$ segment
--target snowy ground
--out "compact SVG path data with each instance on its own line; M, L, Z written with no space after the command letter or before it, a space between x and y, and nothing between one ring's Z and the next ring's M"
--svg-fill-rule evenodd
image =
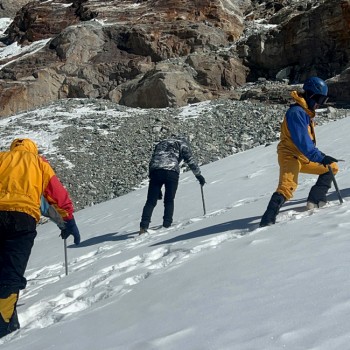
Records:
M268 228L258 228L258 223L277 184L278 171L275 144L250 150L202 167L202 171L207 181L204 191L207 213L204 217L200 188L193 175L189 172L182 174L176 201L174 224L171 228L155 230L143 236L137 235L140 216L146 197L146 188L139 189L125 196L76 212L76 219L82 235L82 244L75 248L68 239L69 276L65 276L63 244L58 229L51 223L38 226L38 235L27 270L28 286L21 294L18 309L22 329L0 340L1 350L85 349L122 350L273 350L277 349L306 350L343 350L349 348L350 290L349 270L350 262L350 207L347 201L350 193L348 134L350 130L350 117L317 128L318 146L325 153L346 160L339 164L338 184L345 201L340 206L333 188L330 192L330 203L326 208L308 212L304 210L306 195L317 177L302 174L296 197L282 208L277 224ZM151 225L161 225L162 203L158 202Z

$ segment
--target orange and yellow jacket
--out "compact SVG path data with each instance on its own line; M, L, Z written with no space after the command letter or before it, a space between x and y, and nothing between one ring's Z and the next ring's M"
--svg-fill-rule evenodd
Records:
M27 213L39 221L41 214L40 210L41 196L43 195L49 203L55 207L55 208L65 221L73 218L73 205L68 193L59 180L47 160L39 155L37 146L31 139L16 139L11 143L10 151L4 152L0 152L0 211L15 211Z
M290 106L282 123L281 128L280 141L277 148L278 153L287 156L291 156L297 158L302 162L307 163L311 161L320 163L323 159L324 155L316 146L316 138L314 128L314 122L315 112L309 109L304 98L294 91L291 94L296 103Z

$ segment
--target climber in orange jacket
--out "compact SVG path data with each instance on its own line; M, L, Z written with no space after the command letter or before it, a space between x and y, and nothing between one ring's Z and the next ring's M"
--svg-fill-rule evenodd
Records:
M292 198L298 184L298 177L299 173L303 173L319 175L317 182L310 190L307 200L307 208L310 209L317 207L323 207L326 203L326 195L331 185L332 177L327 166L330 165L334 174L338 173L338 167L336 163L338 160L321 152L316 146L316 142L314 124L315 111L320 105L325 104L327 100L328 88L325 82L321 79L317 77L311 77L306 80L303 86L304 93L298 93L296 90L291 93L295 103L290 106L283 121L281 128L280 141L277 148L280 169L279 184L272 196L260 223L260 227L268 226L274 224L280 209L284 202Z
M8 152L0 152L0 338L19 328L16 307L19 291L27 286L24 275L36 234L36 225L41 215L40 207L42 195L49 205L53 206L65 222L61 230L61 237L65 239L70 235L74 235L74 242L79 245L80 235L73 214L73 205L67 191L56 176L50 164L42 157L38 153L37 145L31 139L14 139Z

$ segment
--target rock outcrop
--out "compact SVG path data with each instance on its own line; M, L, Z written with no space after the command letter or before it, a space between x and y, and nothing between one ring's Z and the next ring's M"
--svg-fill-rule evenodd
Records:
M162 107L187 104L193 101L200 101L227 94L234 87L245 83L246 69L232 52L218 53L219 48L224 48L239 38L243 30L242 11L230 1L167 1L163 0L151 1L72 1L59 0L54 2L29 3L19 12L7 32L6 44L16 42L27 45L33 42L53 38L40 51L13 63L6 61L1 63L6 65L0 72L0 104L2 108L0 115L8 115L26 109L30 109L52 100L63 98L110 98L114 101L135 106L142 100L142 107ZM215 70L211 71L206 67L198 67L198 61L204 61L204 57L215 63ZM167 96L161 102L152 97L154 85L158 85L159 95ZM180 58L186 67L165 61ZM40 85L46 87L40 91L47 93L35 95ZM203 57L196 59L189 57L195 54ZM181 77L186 77L185 81L181 82Z
M327 81L329 88L329 93L333 98L333 100L336 100L342 102L346 106L350 105L349 104L350 98L350 90L349 86L350 78L350 68L347 68L340 74L328 80Z
M350 53L350 0L307 0L303 2L292 0L269 1L251 0L138 0L66 0L42 1L26 3L17 14L1 40L6 45L21 45L23 49L14 56L3 57L0 61L0 116L6 116L34 108L55 100L66 98L93 98L108 99L127 106L148 108L173 107L210 99L224 98L239 99L242 87L261 78L299 83L308 76L315 75L328 79L339 76L331 81L334 103L346 103L350 84L346 79ZM274 97L265 97L271 101L277 98L274 90Z
M16 14L21 8L32 0L1 0L0 3L0 18L14 18Z
M327 79L341 73L349 66L350 48L350 0L341 0L335 1L329 0L311 2L307 4L302 4L295 8L289 8L277 13L266 20L266 24L275 25L271 28L253 34L239 44L240 57L244 59L244 63L250 68L248 81L254 81L260 77L264 77L268 79L285 78L292 82L299 82L305 80L308 76L315 75ZM343 102L350 101L347 97L337 93L337 101Z

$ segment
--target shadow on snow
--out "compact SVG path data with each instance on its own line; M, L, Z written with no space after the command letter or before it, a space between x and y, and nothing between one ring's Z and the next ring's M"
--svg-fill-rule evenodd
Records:
M119 235L118 236L118 232L104 234L99 236L92 237L81 242L78 246L74 245L70 245L69 248L78 248L90 246L100 244L106 242L113 242L125 240L139 233L138 230L137 232L127 233Z
M254 229L258 228L258 224L253 222L256 220L260 220L261 216L255 216L231 221L207 227L194 231L160 242L156 243L150 246L156 246L164 244L172 243L195 238L221 233L234 230L240 230L244 231L242 234L253 231ZM127 233L120 235L116 232L93 237L83 241L78 246L70 245L69 248L77 248L90 246L103 243L104 242L113 242L125 240L139 234L138 230L135 232ZM281 213L290 210L294 210L298 212L306 211L305 210L306 197L298 200L291 200L286 202L281 209ZM338 194L334 191L328 194L328 201L338 201ZM350 188L340 189L340 192L343 198L350 197Z
M156 243L150 246L156 246L158 245L172 243L180 241L185 240L211 235L233 230L244 230L243 235L247 233L252 231L258 227L258 223L254 222L255 220L260 219L260 216L251 217L235 220L210 226L194 231L172 238L168 240Z
M194 231L160 242L156 243L150 246L155 246L182 241L195 238L221 233L228 231L236 230L240 230L245 231L241 234L243 235L254 230L258 228L258 224L253 221L260 220L263 213L261 213L261 216L259 216L244 218L227 222L207 227ZM306 197L298 200L291 200L286 202L283 206L281 212L282 213L286 211L293 210L300 212L306 211ZM350 197L350 188L346 188L341 190L340 191L342 198ZM328 201L338 201L338 196L335 191L328 195Z

